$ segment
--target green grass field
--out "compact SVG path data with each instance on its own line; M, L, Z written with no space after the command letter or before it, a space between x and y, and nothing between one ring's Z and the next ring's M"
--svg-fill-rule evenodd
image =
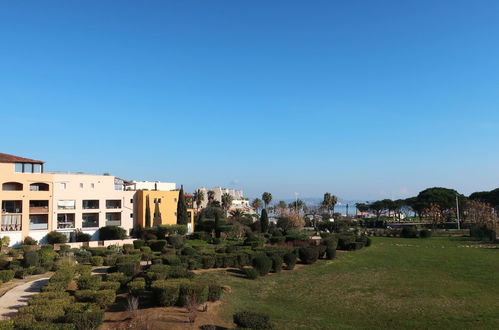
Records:
M388 329L428 328L437 329L499 329L499 249L477 247L477 243L458 238L408 239L388 238L373 238L373 246L359 251L340 253L335 261L324 261L289 272L284 272L252 280L238 277L228 272L207 273L202 276L217 277L232 288L232 293L223 295L224 306L223 319L230 319L235 311L250 310L268 313L278 329Z

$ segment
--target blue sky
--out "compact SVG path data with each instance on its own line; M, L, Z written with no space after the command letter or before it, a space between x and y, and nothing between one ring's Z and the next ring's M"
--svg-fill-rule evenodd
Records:
M191 191L196 187L218 185L244 189L247 195L256 196L268 190L277 198L306 197L320 197L326 190L346 199L406 198L429 186L448 186L465 193L499 187L499 92L499 1L443 1L212 1L2 1L0 10L0 151L45 160L48 169L99 173L108 172L124 178L175 181Z

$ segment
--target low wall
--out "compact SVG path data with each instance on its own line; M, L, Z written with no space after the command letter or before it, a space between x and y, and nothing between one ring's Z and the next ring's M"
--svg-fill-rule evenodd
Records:
M107 247L112 245L116 245L121 246L125 244L132 244L135 239L131 238L132 239L116 240L97 241L81 242L75 242L65 243L65 245L69 245L72 248L77 248L85 246L86 247ZM56 245L57 250L59 245Z

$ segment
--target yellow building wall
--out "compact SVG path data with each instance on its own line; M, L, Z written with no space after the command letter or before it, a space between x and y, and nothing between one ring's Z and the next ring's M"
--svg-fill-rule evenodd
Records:
M177 214L176 216L179 193L179 191L146 191L142 190L136 192L136 216L137 226L141 228L145 228L146 216L145 218L147 197L149 197L149 206L151 217L151 227L158 225L173 225L177 224ZM190 216L191 228L194 228L194 209L188 209ZM161 215L161 219L155 219L156 206L158 208Z
M41 231L49 231L53 230L53 204L53 185L52 174L44 173L15 173L15 163L0 163L0 202L6 200L22 200L22 238L23 238L29 235L29 214L48 214L48 228ZM30 200L41 200L48 201L48 207L47 212L34 209L30 213ZM23 187L22 191L2 191L2 185L8 182L14 182L21 183ZM30 185L34 183L46 183L49 187L49 191L30 191ZM2 232L0 230L0 236L2 236ZM9 233L8 231L3 233Z

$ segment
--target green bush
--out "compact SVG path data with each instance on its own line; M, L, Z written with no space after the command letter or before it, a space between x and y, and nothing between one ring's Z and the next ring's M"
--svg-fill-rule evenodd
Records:
M314 248L317 250L318 254L318 258L320 259L324 258L324 256L326 252L327 246L323 245L318 245L318 246Z
M286 265L285 269L288 270L290 270L294 269L295 266L297 261L297 257L295 253L290 252L285 254L284 253L283 260Z
M0 270L0 282L5 283L12 280L14 278L15 272L12 270Z
M199 282L186 281L180 284L179 297L178 306L185 306L191 301L193 301L200 304L206 302L208 299L208 287L207 283Z
M168 265L174 266L181 265L181 259L178 257L174 255L169 255L171 256L166 256L163 258L163 262Z
M262 255L257 257L253 260L254 266L258 272L260 276L264 276L268 274L272 267L272 260L266 256Z
M106 281L113 282L119 282L123 287L129 280L130 282L130 277L129 277L122 273L118 272L113 272L115 273L107 273L105 276Z
M315 249L313 248L309 248L303 247L299 249L299 257L302 263L307 264L312 264L316 262L319 256L319 252Z
M133 243L135 249L139 249L143 247L145 243L145 241L141 239L136 239L138 240L134 240Z
M91 304L77 303L72 305L66 309L65 322L69 323L73 325L75 330L97 330L103 322L104 312L96 306Z
M98 306L103 309L113 304L116 298L116 292L112 290L102 290L98 291L92 290L79 290L75 292L75 297L77 301L82 302L89 302L94 303Z
M336 254L336 249L330 246L328 246L326 250L326 259L331 260L335 258Z
M104 226L106 227L101 227L99 230L99 239L102 240L122 240L126 238L127 237L126 232L126 230L120 227L116 226Z
M417 230L414 226L404 226L400 233L400 237L403 238L416 238L420 235L417 234L419 234Z
M138 278L128 283L127 286L128 289L131 294L136 296L138 295L145 290L146 284L144 278Z
M29 236L27 236L23 241L23 245L37 245L38 241L34 239Z
M217 301L220 299L222 292L222 286L218 283L209 283L208 286L208 300L212 302Z
M121 285L121 283L120 282L104 281L100 283L100 290L109 290L118 291Z
M19 309L19 313L24 314L30 314L34 317L36 321L42 321L51 322L61 318L65 315L64 306L62 305L51 304L49 309L44 303L39 305L34 305L23 307Z
M92 266L102 266L104 262L104 258L100 256L93 256L90 258L90 262Z
M214 256L212 255L205 255L201 257L202 268L207 269L214 268L216 260Z
M254 312L248 311L244 311L233 314L233 319L234 323L236 324L238 328L255 329L273 329L269 316L265 314L261 313Z
M161 252L165 247L167 243L167 241L165 240L150 240L147 242L152 251L156 251Z
M74 237L76 242L89 242L91 239L91 235L83 232L80 230L76 230L75 233L75 237Z
M31 267L38 266L40 263L40 256L38 252L38 251L31 250L24 252L24 256L23 263L25 267Z
M179 298L180 286L183 280L160 280L154 281L151 285L151 291L152 289L155 301L158 306L174 306L177 302Z
M27 276L30 275L30 272L28 268L20 268L15 271L15 278L22 279L23 279Z
M184 238L178 235L172 235L167 238L168 243L174 248L177 249L181 249L184 244Z
M181 255L192 256L196 255L198 254L196 250L194 248L187 246L188 247L184 247L181 251Z
M101 285L102 280L100 276L96 275L92 275L88 276L89 275L83 275L85 276L80 276L80 277L77 282L78 289L81 290L99 290Z
M46 235L46 239L49 244L63 244L67 242L67 237L63 234L55 231L51 231Z
M278 255L274 255L271 259L272 259L272 271L276 273L280 272L282 269L283 259L282 257Z
M107 266L114 266L116 265L117 257L116 255L110 255L103 257L104 259L104 265Z
M355 242L355 237L354 235L346 234L338 237L338 244L337 249L344 250L348 250L348 247L350 244Z
M50 249L42 248L39 252L40 265L45 268L47 269L51 269L52 268L54 264L54 260L57 256L58 254L54 251L52 250L52 246L49 245Z
M352 251L358 250L363 248L365 243L363 242L353 242L348 245L347 250Z
M422 238L431 238L432 236L432 232L430 230L424 229L419 232L419 237ZM368 246L367 243L366 246Z
M251 267L247 267L249 268L244 268L243 270L245 274L248 279L257 279L259 275L258 271L255 268Z

